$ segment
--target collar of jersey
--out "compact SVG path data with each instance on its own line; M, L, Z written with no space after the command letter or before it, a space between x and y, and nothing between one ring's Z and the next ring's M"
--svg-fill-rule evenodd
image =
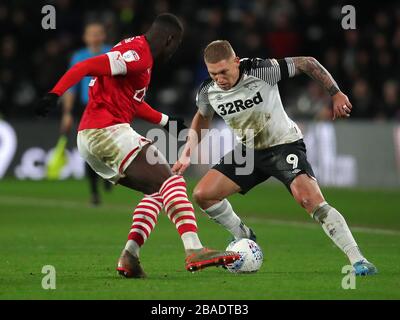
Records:
M240 72L238 80L236 82L230 89L226 90L221 89L216 83L217 82L214 82L218 89L223 91L226 92L230 92L235 90L237 85L241 82L244 77L244 73L241 69Z

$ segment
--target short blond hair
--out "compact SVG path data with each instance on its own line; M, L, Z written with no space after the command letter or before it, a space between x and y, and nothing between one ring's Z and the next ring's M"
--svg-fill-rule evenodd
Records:
M233 57L236 55L229 41L225 40L216 40L207 45L207 46L204 50L204 58L205 62L212 63L216 63L222 60L227 60L233 56Z

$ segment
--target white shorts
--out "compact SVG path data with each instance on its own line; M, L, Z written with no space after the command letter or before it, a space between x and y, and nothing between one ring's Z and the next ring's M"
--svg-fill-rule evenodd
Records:
M81 156L90 165L93 170L103 178L115 183L121 178L125 176L124 173L126 169L144 146L152 141L140 135L131 128L130 125L126 124L118 124L104 128L98 129L87 129L79 131L77 137L77 146Z

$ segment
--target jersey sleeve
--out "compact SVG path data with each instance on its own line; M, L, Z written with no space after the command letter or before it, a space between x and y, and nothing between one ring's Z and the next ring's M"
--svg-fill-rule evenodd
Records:
M112 75L115 76L121 75L123 76L129 73L137 72L141 72L146 69L148 65L146 56L142 57L137 51L133 50L128 50L124 51L111 51L106 53L109 59L111 68Z
M140 118L151 123L158 124L162 126L166 125L168 121L168 116L154 109L144 101L138 106L138 107L136 111L136 117Z
M208 90L212 83L211 79L207 79L209 80L204 81L201 85L197 92L196 97L196 104L199 110L200 114L206 117L212 116L215 112L209 101L208 94Z
M123 59L122 55L120 51L113 51L105 53L108 57L110 63L111 73L112 76L122 75L126 75L127 73L127 67L126 63Z
M259 78L271 85L276 85L279 81L295 76L295 66L292 58L276 59L261 59L257 58L255 59L248 59L245 62L244 60L245 68L249 74Z
M102 54L97 56L87 59L76 64L65 73L50 92L56 94L60 96L67 90L78 83L83 77L88 76L111 76L111 67L108 60L107 55Z

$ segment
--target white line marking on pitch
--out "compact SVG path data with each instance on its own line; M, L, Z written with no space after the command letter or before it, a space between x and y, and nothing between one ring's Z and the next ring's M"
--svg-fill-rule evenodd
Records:
M265 221L270 224L276 225L289 226L299 227L312 229L316 229L320 228L318 224L314 223L285 220L273 219L268 218L264 219L256 217L248 217L245 221L261 222ZM365 233L385 235L393 235L400 236L400 231L396 230L385 229L379 228L364 227L356 226L352 226L351 229L352 231Z
M83 202L70 200L61 200L45 198L24 197L18 196L0 196L0 203L24 206L52 207L75 208L90 208L90 205ZM274 225L291 226L312 229L316 229L320 227L317 223L282 220L270 218L264 218L247 216L246 221L251 222L265 222ZM387 229L355 226L351 226L351 230L357 232L373 234L400 236L400 231ZM100 207L96 207L95 210L100 211L112 212L112 210L130 210L134 207L127 205L105 204Z

